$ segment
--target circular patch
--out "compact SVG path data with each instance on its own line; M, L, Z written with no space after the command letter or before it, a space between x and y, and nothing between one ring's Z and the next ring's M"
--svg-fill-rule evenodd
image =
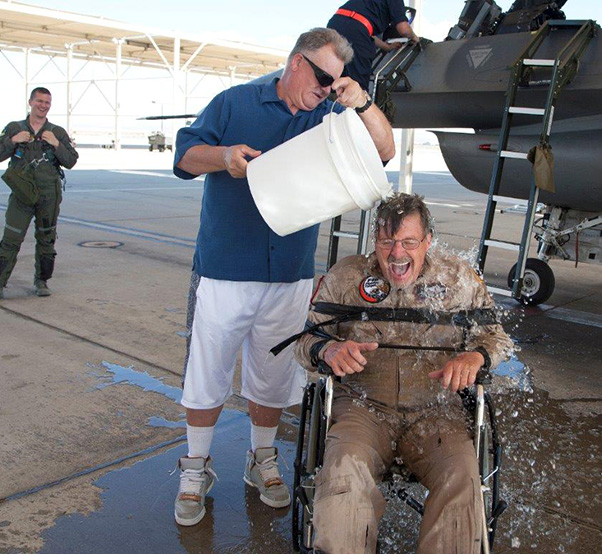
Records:
M87 248L117 248L123 245L123 242L113 241L86 241L78 244L79 246Z
M372 303L377 303L382 301L390 294L390 284L386 281L378 277L368 276L360 284L359 288L360 296L366 301Z

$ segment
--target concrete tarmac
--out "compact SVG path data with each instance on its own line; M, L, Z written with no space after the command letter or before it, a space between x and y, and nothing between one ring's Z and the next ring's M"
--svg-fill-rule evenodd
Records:
M36 298L33 289L33 232L29 233L0 306L0 553L291 553L290 510L268 509L242 480L245 453L249 446L246 402L235 393L218 425L212 453L219 480L211 492L204 521L192 528L178 528L173 519L173 502L178 486L177 472L170 476L178 458L186 453L183 410L177 402L185 347L185 312L192 255L198 228L202 181L181 181L172 176L170 153L81 149L79 164L69 173L59 224L58 254L51 298ZM499 394L500 428L506 451L501 493L511 505L500 520L495 552L560 552L583 554L598 551L601 538L600 429L602 406L602 273L599 265L551 261L556 279L556 291L545 305L524 309L511 300L498 299L508 313L507 329L521 348L516 364L524 364L532 390L506 390ZM485 204L484 197L461 188L448 173L436 148L422 147L416 151L414 191L425 195L437 223L439 243L462 252L473 251L479 239ZM382 552L415 552L418 518L393 499L381 526ZM292 408L281 426L278 441L285 481L292 483L296 413ZM513 262L511 252L491 256L487 280L502 285ZM501 234L510 234L523 220L512 208L499 216ZM323 224L316 258L318 271L325 269L329 224ZM9 194L0 188L0 212L4 211ZM354 253L354 243L341 244L341 255ZM345 217L345 225L354 228L358 213Z

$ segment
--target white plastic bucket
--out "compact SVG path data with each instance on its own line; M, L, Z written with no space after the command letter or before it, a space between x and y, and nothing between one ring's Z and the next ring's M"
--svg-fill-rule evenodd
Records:
M251 192L261 215L273 231L284 236L355 209L368 210L390 193L391 188L376 148L365 126L354 110L348 109L340 114L332 113L324 117L322 123L252 160L248 165L247 174Z

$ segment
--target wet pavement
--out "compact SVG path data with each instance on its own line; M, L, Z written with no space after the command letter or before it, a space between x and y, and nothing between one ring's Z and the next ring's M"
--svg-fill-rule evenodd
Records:
M246 485L242 479L250 426L249 418L240 411L227 410L221 415L212 450L215 461L214 468L219 478L207 502L207 513L199 524L190 528L178 527L173 518L173 502L178 489L178 476L170 474L176 466L178 458L188 452L184 443L131 465L108 473L95 481L94 485L102 489L100 496L102 507L88 516L77 514L59 518L54 526L42 535L46 545L38 552L45 554L104 554L108 552L233 553L255 553L258 545L263 545L264 552L285 553L291 551L288 547L290 520L287 509L274 510L262 504L256 491ZM291 442L279 440L277 444L281 456L291 468L294 455Z
M219 480L209 496L206 516L196 527L180 529L173 520L173 502L178 486L178 474L170 474L185 451L183 410L177 403L184 352L185 307L191 257L196 235L201 185L174 180L169 174L169 158L140 151L118 159L110 152L82 152L81 170L71 172L62 210L56 277L52 281L53 297L38 300L32 293L33 240L28 236L0 309L0 421L0 553L226 553L291 552L290 511L268 509L242 480L245 453L249 446L249 422L244 401L235 394L219 422L212 451ZM517 360L501 369L521 382L509 385L505 376L492 388L498 404L500 432L505 448L502 495L511 505L499 522L495 553L560 552L579 554L598 552L602 537L600 438L602 403L602 277L599 266L554 261L557 289L546 305L528 309L500 299L508 321L506 328L521 348ZM484 208L483 198L456 185L430 150L416 160L415 190L425 196L438 223L439 241L457 250L472 250L480 232ZM382 553L415 552L418 516L393 499L381 524ZM285 481L292 483L296 412L292 408L279 432L278 446L289 467L282 465ZM493 260L489 281L504 281L511 262L503 255ZM317 267L324 268L328 228L323 225L318 250ZM500 217L506 229L515 228L518 215L509 212ZM85 248L84 243L124 243L113 248ZM343 245L343 253L351 253L354 245ZM0 207L6 203L6 195L0 195ZM345 219L352 226L356 213Z

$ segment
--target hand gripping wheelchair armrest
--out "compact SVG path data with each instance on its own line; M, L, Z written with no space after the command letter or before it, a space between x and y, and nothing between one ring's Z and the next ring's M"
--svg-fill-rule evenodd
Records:
M326 436L330 422L330 414L332 403L334 379L341 380L334 376L331 368L326 362L319 360L317 368L320 377L316 383L311 383L306 386L302 402L294 470L292 527L293 547L296 552L311 554L313 542L313 502L315 489L314 482L323 461ZM503 513L507 506L506 502L499 499L499 486L502 448L498 439L494 404L489 394L484 390L484 386L491 383L492 377L488 369L482 368L477 375L474 386L459 392L465 406L474 416L474 441L479 464L484 507L483 516L484 539L482 543L482 554L489 554L494 540L497 518ZM404 486L393 491L393 493L417 512L422 515L424 511L423 505L409 494Z

